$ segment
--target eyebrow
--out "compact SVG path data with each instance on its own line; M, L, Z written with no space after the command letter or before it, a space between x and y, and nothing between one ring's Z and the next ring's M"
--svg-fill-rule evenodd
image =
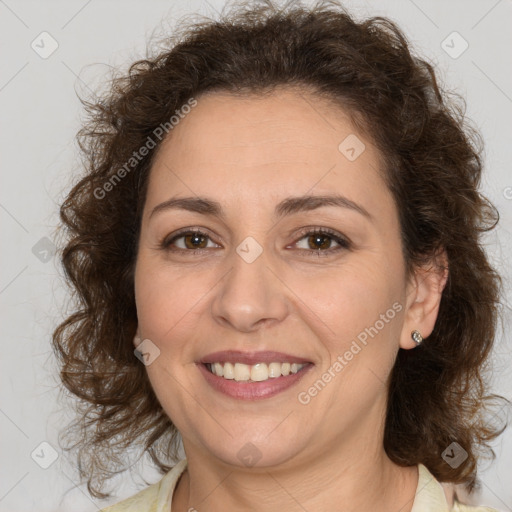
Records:
M301 212L311 211L322 207L333 206L349 209L355 211L364 216L369 220L373 219L372 215L362 206L346 197L338 194L333 195L310 195L291 197L286 198L276 205L275 210L275 217L280 218ZM217 201L204 197L182 197L180 198L172 198L159 204L151 211L150 218L157 213L174 209L181 209L200 214L213 216L223 220L227 217L221 205Z

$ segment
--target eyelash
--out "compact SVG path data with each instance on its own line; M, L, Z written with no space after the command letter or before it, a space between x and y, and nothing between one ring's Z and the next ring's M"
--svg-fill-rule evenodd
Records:
M324 257L329 256L342 250L346 250L351 248L351 244L349 240L340 234L328 228L304 228L299 234L300 238L297 239L296 243L308 236L315 235L321 235L329 237L336 242L339 246L335 248L325 250L315 249L298 249L302 252L307 253L307 256L316 257ZM168 236L161 241L159 245L162 250L173 252L183 252L195 254L200 254L204 251L210 250L208 248L190 249L175 248L171 247L174 242L186 235L199 235L211 240L208 234L198 229L186 228L173 235L170 239Z

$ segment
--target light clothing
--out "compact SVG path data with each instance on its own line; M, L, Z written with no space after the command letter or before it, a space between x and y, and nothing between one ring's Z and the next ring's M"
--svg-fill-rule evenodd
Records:
M151 485L137 494L115 505L105 508L100 512L171 512L171 502L174 489L179 478L187 466L187 460L183 459L156 484ZM494 509L487 507L475 507L460 504L455 500L453 508L449 508L442 486L423 464L418 464L419 479L415 498L411 512L499 512Z

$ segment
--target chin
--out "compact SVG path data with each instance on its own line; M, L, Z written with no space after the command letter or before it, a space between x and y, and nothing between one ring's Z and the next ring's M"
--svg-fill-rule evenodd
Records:
M274 421L270 429L267 424L261 428L255 428L254 423L244 429L239 423L236 430L229 429L229 425L225 425L226 430L233 435L231 437L226 431L223 437L208 438L203 445L212 455L226 464L239 467L260 468L279 466L286 463L293 458L307 446L307 440L301 443L296 434L286 431L278 432ZM289 441L293 439L293 445Z

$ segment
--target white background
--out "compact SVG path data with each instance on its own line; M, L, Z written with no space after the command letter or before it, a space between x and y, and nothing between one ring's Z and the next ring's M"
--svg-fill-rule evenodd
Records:
M52 241L56 242L57 209L79 165L74 137L80 125L81 108L75 90L84 95L110 66L123 66L145 55L145 47L155 33L160 37L185 13L199 13L215 17L224 4L223 0L135 1L76 0L40 1L0 0L0 45L2 57L0 74L1 154L0 222L2 228L0 290L3 341L1 363L0 427L1 431L0 511L96 511L107 503L91 499L78 480L73 461L59 448L57 433L70 417L65 403L59 400L56 364L50 350L50 334L61 317L66 296L58 260L51 257ZM494 354L493 391L512 399L511 283L510 258L512 251L512 175L509 168L512 160L512 81L510 53L512 46L512 2L503 0L428 1L424 0L368 1L348 1L346 5L358 16L385 15L398 22L420 53L438 65L441 82L465 95L469 114L486 139L484 192L501 212L500 228L488 238L489 254L505 279L504 320ZM512 512L512 432L510 427L495 445L497 461L481 465L482 488L476 502ZM457 59L447 54L440 44L456 30L470 46ZM38 36L45 30L58 44L57 50L45 60L31 48L31 42L45 38L45 50L51 49L49 36ZM112 502L134 493L143 484L140 478L134 482L127 473ZM42 464L51 462L52 449L39 443L48 442L59 458L46 470L31 459L31 452ZM454 54L462 49L463 40L453 34L447 41ZM144 475L155 482L156 474L146 468Z

